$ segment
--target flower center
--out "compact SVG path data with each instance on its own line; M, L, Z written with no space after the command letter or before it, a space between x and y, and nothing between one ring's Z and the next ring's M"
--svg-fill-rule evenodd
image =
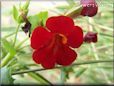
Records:
M51 41L51 42L48 46L49 48L53 48L52 47L54 48L56 47L60 47L60 46L67 43L67 37L62 34L54 34L54 36Z
M65 44L67 43L67 37L65 35L61 34L58 35L62 38L61 39L62 43Z

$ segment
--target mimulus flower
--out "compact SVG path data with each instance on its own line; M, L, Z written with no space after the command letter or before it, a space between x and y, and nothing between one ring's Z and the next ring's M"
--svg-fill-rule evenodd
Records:
M74 23L72 19L68 17L64 16L58 16L56 17L51 17L47 19L46 23L46 27L39 26L35 28L33 32L32 31L31 42L31 46L34 50L32 57L34 61L38 64L40 64L45 68L49 69L50 68L54 68L55 64L64 65L62 66L67 66L71 64L76 58L77 56L76 52L72 49L70 48L76 48L80 47L83 42L83 32L81 28L77 26L74 26Z

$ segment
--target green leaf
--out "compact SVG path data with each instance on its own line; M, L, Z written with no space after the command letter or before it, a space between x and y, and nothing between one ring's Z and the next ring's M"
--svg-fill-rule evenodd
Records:
M9 55L13 55L12 56L16 54L16 50L14 48L11 44L11 43L6 40L7 39L2 39L2 44L5 49L11 54Z
M34 30L36 26L38 26L39 19L38 18L38 14L31 16L28 17L29 22L31 23L31 26L30 30L33 31Z
M43 25L44 27L45 25L45 23L48 17L48 12L46 11L42 12L40 12L38 16L39 20Z
M1 84L13 84L14 79L12 78L11 73L11 69L6 67L6 66L0 69L1 73L0 80L1 80Z
M46 11L42 12L41 12L35 15L31 16L28 17L28 19L31 24L31 31L32 31L36 28L34 27L41 26L45 26L45 23L48 17L48 12Z
M82 68L75 73L76 78L80 77L86 70L88 68Z
M27 10L29 6L30 2L30 0L27 0L25 4L24 4L22 8L23 10Z
M69 72L73 72L73 71L72 67L65 67L61 69L61 79L62 83L66 81L68 78L69 80Z
M24 20L22 16L20 15L17 17L17 21L19 24L24 22Z
M17 20L17 18L19 14L18 15L18 11L16 7L17 6L13 6L13 16L16 22Z

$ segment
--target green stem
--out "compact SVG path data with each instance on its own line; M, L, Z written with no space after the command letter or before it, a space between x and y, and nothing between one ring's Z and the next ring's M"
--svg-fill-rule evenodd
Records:
M15 36L13 46L15 46L16 41L18 32L19 30L20 24L18 24L17 28L15 34L16 32Z
M70 65L71 66L84 65L89 64L102 63L110 62L114 62L113 58L112 60L98 60L92 61L88 61L77 63ZM46 69L40 68L42 69L34 69L30 70L20 71L12 73L12 75L21 74L31 72L38 71L49 70L51 69ZM62 68L64 67L62 66L57 67L53 68L53 69Z
M14 62L15 62L16 58L12 58L9 63L8 62L6 66L8 66L6 67L12 66L14 65L10 65Z
M24 45L24 41L25 43L29 38L28 37L26 38L18 44L15 48L18 49L23 43Z
M113 47L113 44L110 44L102 46L96 48L97 50L104 49L109 47Z
M114 37L113 35L106 34L102 33L98 33L98 34L109 37Z
M66 79L65 74L67 73L64 72L64 68L61 68L61 84L64 84L65 82L65 77Z
M30 46L31 45L26 45L22 47L21 47L18 49L16 50L19 51L25 48Z
M113 35L111 35L103 33L97 33L100 35L108 37L114 37ZM85 29L84 32L87 32Z
M7 35L2 38L5 39L15 34L15 32L12 33Z
M68 17L74 18L80 15L81 11L83 7L81 4L80 6L76 7L74 7L66 13L65 12L65 16L70 16Z

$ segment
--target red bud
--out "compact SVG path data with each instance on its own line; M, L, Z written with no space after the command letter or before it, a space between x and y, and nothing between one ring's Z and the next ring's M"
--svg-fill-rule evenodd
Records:
M84 42L90 43L93 42L95 42L93 43L97 42L97 33L92 32L88 32L84 37Z
M96 0L81 0L81 3L83 7L81 14L81 15L85 16L89 16L90 17L95 16L98 10L98 7L96 2L94 1Z

